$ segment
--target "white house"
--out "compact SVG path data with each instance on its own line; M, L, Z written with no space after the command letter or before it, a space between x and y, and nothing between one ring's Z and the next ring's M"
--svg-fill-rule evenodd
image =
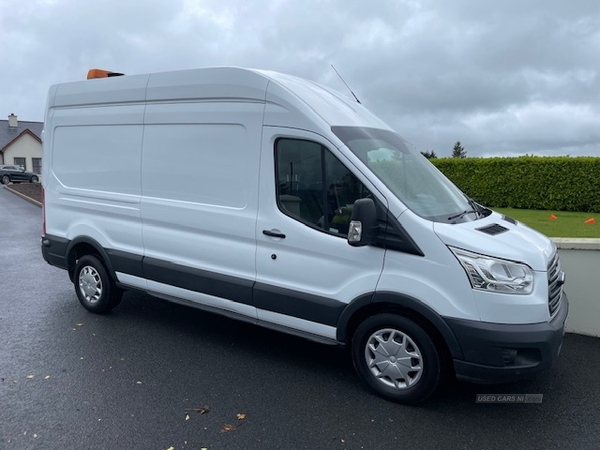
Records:
M41 135L43 128L43 122L32 122L18 121L17 116L11 113L8 117L8 120L0 120L0 164L12 164L21 166L30 171L40 174L42 165L42 150Z

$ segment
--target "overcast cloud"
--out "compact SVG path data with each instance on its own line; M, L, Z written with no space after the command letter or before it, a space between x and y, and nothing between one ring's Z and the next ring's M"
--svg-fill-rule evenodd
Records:
M460 140L469 156L558 155L600 155L600 2L596 0L371 0L101 0L0 0L0 119L14 112L22 120L42 121L48 87L55 83L84 79L88 69L96 67L133 74L198 67L230 65L274 70L308 78L349 94L330 65L334 64L363 103L422 151L435 151L438 156L450 156L455 141Z

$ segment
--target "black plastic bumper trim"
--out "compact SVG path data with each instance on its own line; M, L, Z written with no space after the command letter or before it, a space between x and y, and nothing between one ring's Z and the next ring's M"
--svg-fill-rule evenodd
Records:
M508 381L526 375L550 368L555 363L561 348L565 330L565 323L568 313L569 305L567 295L563 292L561 300L560 310L550 322L520 325L506 324L496 324L448 318L444 318L456 337L462 349L464 356L463 360L454 360L457 379L474 382L493 382ZM506 354L514 350L514 359L506 361Z
M252 290L254 281L215 273L149 257L144 257L143 262L143 268L144 278L158 282L189 290L203 293L245 304L252 305Z
M341 315L347 304L332 299L269 285L257 282L254 287L253 295L254 297L254 306L261 309L330 326L336 326Z
M46 235L41 237L41 248L43 259L51 265L64 269L68 269L68 266L66 257L67 249L71 240L51 235Z

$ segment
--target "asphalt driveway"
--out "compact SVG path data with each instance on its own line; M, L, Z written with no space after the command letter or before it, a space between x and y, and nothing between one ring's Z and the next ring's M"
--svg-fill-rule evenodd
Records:
M556 368L519 383L484 386L452 382L427 403L414 407L392 404L363 390L344 351L180 306L138 293L126 293L122 305L104 317L87 313L79 304L65 271L46 265L40 253L41 209L0 187L0 449L256 449L410 449L414 448L485 449L600 449L600 339L568 334ZM476 403L477 394L507 395L543 394L541 403Z

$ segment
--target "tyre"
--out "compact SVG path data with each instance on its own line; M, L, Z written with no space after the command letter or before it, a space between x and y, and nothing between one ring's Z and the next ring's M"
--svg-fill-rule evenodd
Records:
M356 370L363 383L381 397L404 404L416 404L428 398L437 388L441 378L441 360L440 355L433 341L425 329L412 320L398 314L378 314L368 318L359 325L354 334L351 343L352 358Z
M36 183L40 180L39 179L36 175L34 175L30 178L30 182L32 183Z
M121 289L117 288L114 281L110 276L104 265L100 259L93 255L84 255L76 264L75 271L74 284L78 299L84 308L91 312L99 314L109 311L120 304L123 293Z
M8 175L4 175L0 180L0 181L2 184L7 185L10 181L10 177Z

